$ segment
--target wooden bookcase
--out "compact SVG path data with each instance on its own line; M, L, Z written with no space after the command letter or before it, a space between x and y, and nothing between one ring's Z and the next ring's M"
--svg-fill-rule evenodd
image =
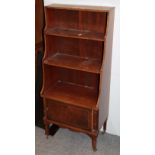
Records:
M45 18L46 24L44 32L45 38L45 52L43 60L43 85L41 95L44 101L44 113L45 133L47 136L49 132L48 130L50 124L55 124L61 127L64 127L76 131L85 133L91 137L93 150L96 150L96 142L99 130L103 125L106 130L106 123L108 115L108 111L110 82L111 58L114 14L114 8L110 7L77 6L67 5L53 4L45 7Z

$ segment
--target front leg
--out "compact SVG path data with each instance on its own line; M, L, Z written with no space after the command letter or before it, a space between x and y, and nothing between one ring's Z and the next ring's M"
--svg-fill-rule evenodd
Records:
M43 118L45 126L45 134L48 139L49 131L49 123L47 121L47 113L48 109L46 99L45 98L43 99L44 103L43 101L44 105L44 118Z
M49 131L49 124L45 121L47 120L44 120L45 124L45 134L48 139ZM44 119L45 119L45 118L44 117Z
M96 144L97 146L97 136L92 136L92 145L93 151L97 151Z

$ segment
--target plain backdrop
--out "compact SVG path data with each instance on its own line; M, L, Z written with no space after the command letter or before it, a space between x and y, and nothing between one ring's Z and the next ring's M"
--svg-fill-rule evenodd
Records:
M78 5L88 5L107 6L114 6L115 8L115 14L114 31L113 42L112 61L111 79L110 96L109 111L109 115L107 127L107 132L111 134L118 135L120 135L120 27L119 22L120 24L119 17L120 19L119 10L119 0L44 0L44 5L48 5L52 3L71 4Z

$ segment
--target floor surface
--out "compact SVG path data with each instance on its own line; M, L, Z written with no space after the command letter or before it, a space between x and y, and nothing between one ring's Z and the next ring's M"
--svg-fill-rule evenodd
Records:
M87 135L80 133L73 132L67 129L59 129L58 132L52 137L51 135L47 140L46 137L44 134L44 130L40 128L36 127L35 130L35 155L120 155L120 138L117 136L112 135L108 134L104 134L104 135L100 133L98 136L97 145L97 151L95 152L93 152L91 144L91 140Z

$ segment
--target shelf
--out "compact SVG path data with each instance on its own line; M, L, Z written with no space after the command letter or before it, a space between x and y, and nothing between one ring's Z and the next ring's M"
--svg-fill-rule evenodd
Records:
M61 102L70 104L74 105L91 109L91 108L95 108L97 103L97 96L93 88L81 86L82 85L78 85L71 83L59 81L57 81L55 85L51 87L46 91L45 90L42 96L49 99L54 100Z
M99 60L98 59L84 58L83 58L76 56L69 55L60 53L57 53L52 56L44 60L44 63L50 65L60 67L71 69L80 70L80 71L84 71L92 73L100 73L101 64Z
M92 6L88 6L82 5L84 6L80 5L70 5L64 4L66 5L62 4L52 4L45 7L48 8L60 9L67 10L75 10L80 11L78 10L84 11L99 12L106 12L114 8L115 7L101 6L94 6L96 7Z
M45 30L45 33L48 35L60 36L64 37L77 38L90 40L103 41L104 41L104 33L92 32L93 31L82 30L70 29L54 28L49 28Z

